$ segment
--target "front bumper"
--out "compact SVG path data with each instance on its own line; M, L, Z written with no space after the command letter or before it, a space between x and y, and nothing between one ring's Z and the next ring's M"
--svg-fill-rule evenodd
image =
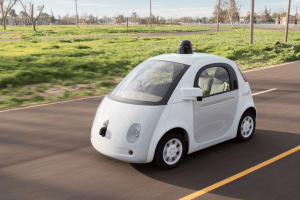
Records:
M91 142L95 149L101 153L110 157L120 160L133 163L146 163L148 158L150 143L155 129L162 112L164 111L165 106L150 106L130 104L115 101L105 97L98 108L94 121L91 133ZM127 140L127 133L130 127L133 123L137 123L141 124L141 131L139 139L136 143L129 143ZM99 132L103 125L108 120L109 122L107 128L105 137L100 136ZM129 151L133 151L133 155L129 155Z
M140 145L132 144L125 142L122 144L119 142L114 141L108 138L100 136L99 134L93 134L92 132L91 142L94 148L99 152L105 155L113 158L119 160L132 163L146 163L146 162L148 155L148 149L141 148ZM129 151L130 151L134 152L131 156Z

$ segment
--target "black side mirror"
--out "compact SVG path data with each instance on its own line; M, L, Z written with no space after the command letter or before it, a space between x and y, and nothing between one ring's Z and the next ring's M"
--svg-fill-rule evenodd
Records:
M197 97L197 101L202 101L202 97Z
M234 85L234 89L238 89L238 84L237 80L234 80L233 85Z

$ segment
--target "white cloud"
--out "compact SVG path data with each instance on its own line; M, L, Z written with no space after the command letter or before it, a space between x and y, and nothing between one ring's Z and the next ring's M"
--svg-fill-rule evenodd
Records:
M250 10L246 9L241 9L239 13L241 17L242 16L243 17L247 15L249 11L250 13Z
M286 5L289 3L285 2L281 2L277 3L262 3L265 5ZM296 1L300 1L300 0L298 0Z
M112 5L100 4L79 4L77 5L88 6L98 6L103 7L110 6Z
M74 4L74 2L68 1L62 1L62 2L50 4L45 4L48 5L52 5L65 4Z
M84 6L98 6L103 7L110 6L112 5L100 4L80 4L80 3L77 5ZM48 5L52 5L65 4L75 4L75 2L74 1L70 2L72 1L62 1L62 2L50 4L46 4Z
M153 15L158 15L166 18L171 17L177 17L177 18L186 16L197 17L209 17L212 15L213 11L213 7L206 7L196 8L192 8L186 7L188 8L167 9L153 9L152 12ZM149 9L139 9L134 11L138 13L137 14L143 17L148 16L149 12Z

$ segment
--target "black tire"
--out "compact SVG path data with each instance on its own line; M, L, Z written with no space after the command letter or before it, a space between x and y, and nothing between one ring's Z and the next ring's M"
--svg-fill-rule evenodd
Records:
M237 133L236 140L240 142L244 142L250 140L252 138L255 131L256 124L256 120L254 116L251 112L245 112L242 116L239 123ZM243 124L248 121L249 123L250 119L254 122L252 124L250 121L249 126L250 130L249 131L247 127L245 130Z
M168 133L168 134L162 137L157 146L155 153L154 161L157 166L162 169L170 169L175 168L180 165L187 153L187 151L188 145L183 136L177 133ZM182 151L181 156L178 152L178 161L177 158L177 151L174 150L173 152L176 158L173 162L176 160L177 160L175 163L169 164L165 161L164 156L164 149L168 142L172 142L173 140L174 144L170 144L173 145L174 145L178 144L174 142L176 142L180 141L182 146Z

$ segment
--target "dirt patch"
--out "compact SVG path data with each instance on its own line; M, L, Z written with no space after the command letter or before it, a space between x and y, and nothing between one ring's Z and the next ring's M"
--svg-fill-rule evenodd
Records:
M0 101L4 99L5 97L5 95L0 95Z
M45 97L49 97L52 98L63 94L63 93L66 88L64 87L57 88L53 87L47 89L42 93L39 94Z
M63 98L68 98L69 95L74 96L78 95L93 94L96 92L102 91L106 92L110 88L117 85L124 77L118 76L114 76L106 79L94 79L87 83L77 83L71 80L66 79L62 81L54 83L44 83L29 85L25 85L18 87L14 88L10 88L9 92L5 91L4 95L0 90L0 102L7 97L14 97L22 99L26 99L28 100L38 95L44 97L45 100L53 99L52 100ZM106 86L105 83L102 87L101 82L105 81L111 81L113 85Z
M19 40L19 36L15 36L15 33L9 32L0 32L0 42L3 41L17 41Z
M40 95L45 97L46 98L55 98L55 97L63 95L65 92L76 93L88 91L95 89L95 83L90 83L92 84L77 84L69 86L55 85L52 86L48 88L42 93L37 93Z
M119 83L124 77L122 77L118 76L120 77L115 77L114 81L115 83Z
M188 32L178 32L160 33L145 33L131 34L125 35L127 34L121 35L108 35L90 36L73 36L67 37L61 36L63 37L38 37L38 39L48 40L57 39L69 39L88 38L95 38L114 37L121 37L125 36L136 37L159 37L176 36L180 36L198 34L213 33L217 31L215 29L211 29L211 30L204 31ZM13 38L11 39L0 39L0 43L2 41L17 41L21 39L18 39ZM220 32L229 31L234 31L231 29L220 29Z
M0 42L11 41L11 42L14 41L19 41L21 39L0 39Z
M128 36L135 37L158 37L175 36L182 36L187 35L200 34L211 33L215 33L216 31L216 29L209 29L211 30L204 31L188 32L179 32L163 33L139 33L135 35L130 35ZM222 32L229 31L234 31L231 29L221 29L218 31Z
M0 34L14 34L11 32L0 32Z
M108 35L88 36L73 36L65 37L67 36L49 37L38 37L38 39L48 40L57 39L69 39L88 38L95 38L114 37L121 37L125 36L136 37L159 37L176 36L180 36L197 34L214 33L216 32L216 29L211 29L203 31L187 32L179 32L159 33L143 33L131 34L125 35L127 34L119 35ZM258 27L253 29L276 31L285 31L285 29L280 27L281 28L260 28ZM0 37L0 42L3 41L16 41L21 40L18 38L7 38L1 39ZM223 32L230 31L234 31L234 29L221 29L218 31ZM290 28L288 32L298 32L298 29L294 28ZM0 32L0 34L11 34L13 33L7 32ZM246 26L242 28L244 29L248 29L250 28Z
M254 28L254 30L258 30L256 29L261 30L276 31L285 31L285 28L280 28L282 27L278 28ZM292 32L300 32L300 27L299 30L295 28L289 28L289 30L287 31ZM245 27L242 29L249 29L249 27Z

